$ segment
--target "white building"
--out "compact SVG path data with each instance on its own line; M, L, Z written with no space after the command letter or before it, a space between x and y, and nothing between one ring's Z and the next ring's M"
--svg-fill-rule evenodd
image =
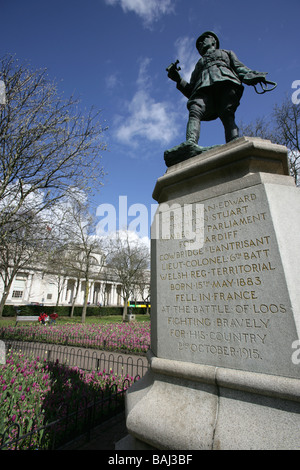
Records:
M81 279L77 280L74 276L52 272L45 268L41 267L31 267L19 271L14 280L6 302L7 305L24 305L33 303L37 303L45 306L66 305L71 306L76 295L75 305L83 305L84 301L85 287L85 280ZM102 306L123 306L124 302L122 294L122 288L121 284L115 281L112 274L105 267L100 270L99 265L100 261L95 254L93 265L93 273L90 277L90 285L88 299L88 304ZM148 294L149 290L149 286L145 286L145 291L143 295L136 291L132 300L144 300ZM0 296L3 292L3 285L0 279Z
M37 303L50 306L57 304L57 298L59 305L71 305L76 292L77 280L67 276L62 277L36 269L24 270L18 273L13 282L6 304L21 305L32 303ZM122 306L123 302L121 291L121 286L117 283L106 279L102 280L90 280L90 287L88 301L89 304L97 305ZM85 280L80 280L75 305L83 305L84 300L85 284ZM0 288L0 296L3 291L2 285Z

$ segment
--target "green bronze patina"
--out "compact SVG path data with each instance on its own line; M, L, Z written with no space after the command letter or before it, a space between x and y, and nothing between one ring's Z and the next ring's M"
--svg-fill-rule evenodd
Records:
M252 70L239 61L236 55L233 51L221 49L219 39L213 31L206 31L197 38L196 47L201 57L196 65L189 82L185 81L179 74L178 60L166 69L170 79L176 82L178 90L188 99L187 104L189 115L186 132L186 141L179 145L166 151L164 155L167 167L215 147L202 147L198 145L200 134L200 121L208 121L220 118L224 127L226 144L239 136L239 130L235 120L235 114L244 90L243 84L251 85L264 84L272 84L275 89L276 83L265 80L267 73ZM263 87L262 93L272 90Z

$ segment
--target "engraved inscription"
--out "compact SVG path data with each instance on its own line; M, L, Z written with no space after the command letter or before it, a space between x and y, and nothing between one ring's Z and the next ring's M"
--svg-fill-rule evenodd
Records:
M158 306L161 313L164 330L168 332L169 342L175 352L186 353L197 362L215 358L232 361L239 364L241 360L255 362L265 358L272 343L272 332L277 326L277 319L286 315L288 307L278 293L271 287L275 276L281 276L277 264L277 244L267 208L261 207L259 191L253 190L249 191L239 191L239 196L230 198L226 196L204 202L204 243L201 248L190 249L187 241L183 238L169 242L159 240L157 256L159 288Z

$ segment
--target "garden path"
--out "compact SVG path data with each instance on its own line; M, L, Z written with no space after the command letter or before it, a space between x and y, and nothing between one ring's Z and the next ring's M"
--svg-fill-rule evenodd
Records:
M115 444L120 440L128 435L128 432L126 427L125 412L123 412L106 422L95 428L91 432L91 436L88 443L84 437L75 440L69 443L59 450L115 450Z

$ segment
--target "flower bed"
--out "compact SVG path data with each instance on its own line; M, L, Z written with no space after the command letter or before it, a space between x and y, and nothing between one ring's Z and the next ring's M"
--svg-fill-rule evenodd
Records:
M4 433L5 429L10 425L9 438L14 438L17 434L24 435L30 429L36 429L43 423L44 417L43 402L50 389L50 384L47 366L40 363L36 360L25 358L22 354L12 353L8 353L5 365L0 366L0 405L1 409L0 422L0 434ZM28 444L24 442L25 449ZM34 445L38 444L35 441Z
M40 363L38 359L25 358L23 354L14 352L8 352L5 365L0 365L0 405L1 409L0 422L0 435L7 429L4 442L25 434L57 419L59 414L60 420L65 415L69 415L84 402L85 406L89 403L106 395L110 387L115 384L114 391L121 391L130 386L134 381L133 377L119 375L115 375L112 370L86 373L76 367L68 368L58 363L52 364ZM25 449L38 449L40 445L41 435L37 433L32 437L22 440L20 448ZM56 440L59 441L65 433L65 428L56 428ZM78 417L76 417L75 434L78 429Z
M28 341L44 342L58 344L67 344L72 346L76 346L96 349L117 350L125 350L132 353L139 353L148 351L150 343L150 322L130 322L128 323L114 323L101 325L97 324L76 324L52 325L27 325L15 327L9 326L0 328L0 338Z

